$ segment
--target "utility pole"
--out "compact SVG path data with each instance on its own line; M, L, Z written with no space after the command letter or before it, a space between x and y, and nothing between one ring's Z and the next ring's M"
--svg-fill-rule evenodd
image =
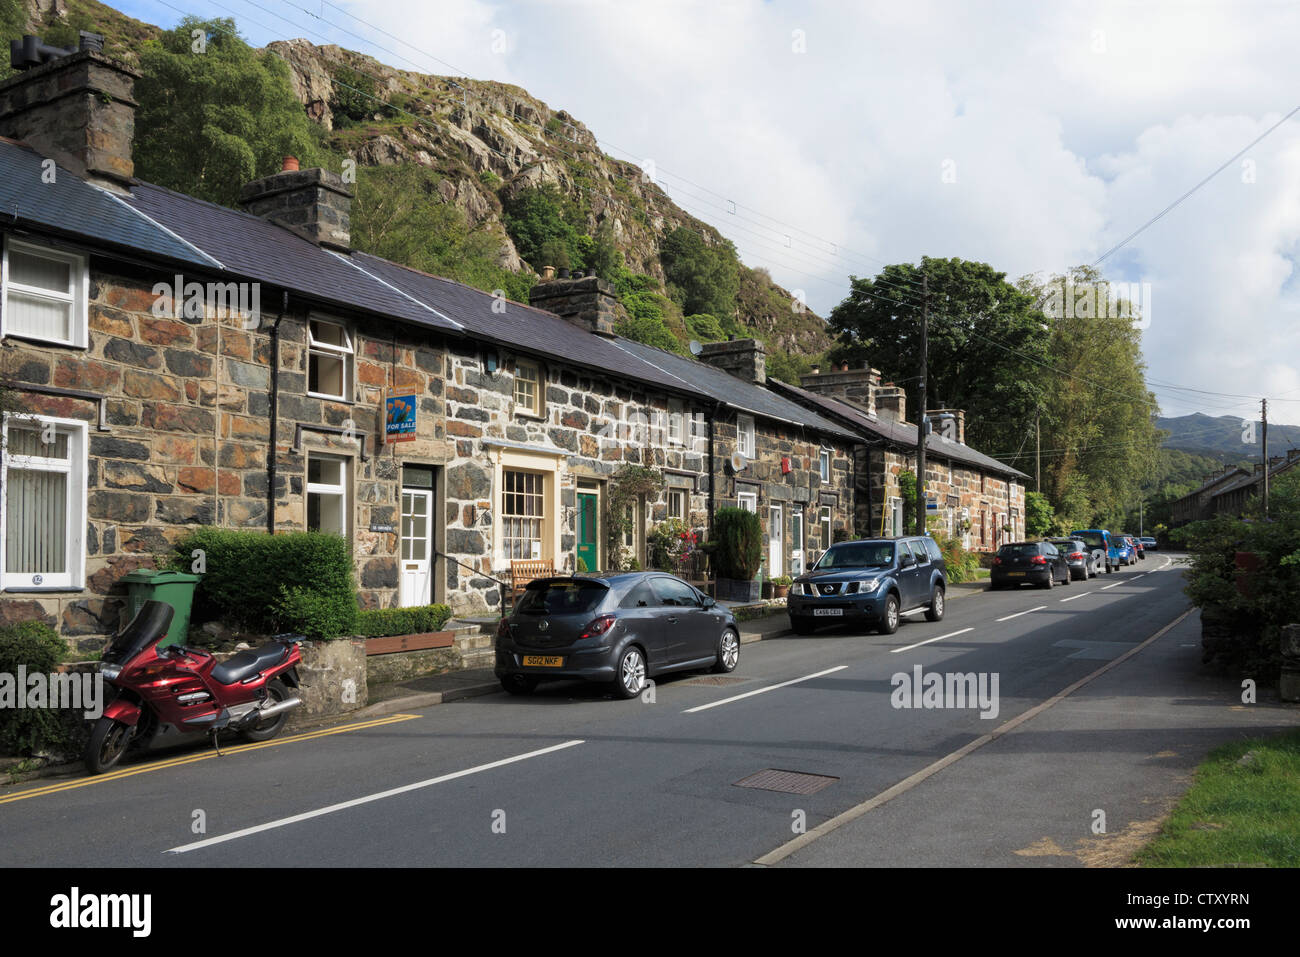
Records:
M1144 501L1140 498L1139 505L1139 514L1140 518L1139 523L1139 537L1144 536L1144 516L1143 512L1144 506Z
M1262 489L1263 511L1264 518L1268 519L1269 507L1269 460L1267 426L1267 399L1262 399L1262 444L1263 466L1263 482Z
M915 534L924 535L926 531L928 514L927 507L925 475L926 463L926 421L928 365L928 311L929 307L928 280L923 261L922 272L923 287L922 304L920 382L919 401L917 463L916 500L917 524Z
M1036 408L1035 423L1036 449L1035 482L1035 492L1041 492L1041 438L1039 424L1039 410Z

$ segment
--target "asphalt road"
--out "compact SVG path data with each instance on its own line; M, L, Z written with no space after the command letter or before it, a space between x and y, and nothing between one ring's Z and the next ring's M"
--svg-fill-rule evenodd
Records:
M744 645L734 676L679 676L656 684L653 700L616 701L597 686L547 684L529 699L498 694L326 729L216 756L203 746L136 761L107 777L52 779L0 790L0 864L7 866L489 866L738 866L754 862L798 835L882 792L1049 698L1156 633L1188 609L1181 573L1169 556L1158 554L1120 573L1053 589L979 593L950 601L942 623L910 614L894 636L862 635L841 629ZM891 677L919 666L926 672L977 673L998 681L997 716L982 719L979 707L895 708ZM735 786L735 782L768 768L835 778L815 794L793 794ZM1081 765L1105 760L1103 739ZM905 847L889 862L906 863ZM927 784L942 787L944 770Z

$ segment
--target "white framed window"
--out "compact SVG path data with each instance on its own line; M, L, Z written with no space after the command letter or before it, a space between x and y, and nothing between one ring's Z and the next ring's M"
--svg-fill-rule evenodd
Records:
M544 557L543 535L545 515L545 476L540 473L507 469L503 471L502 536L505 559L535 559Z
M12 336L84 348L88 341L88 261L86 256L22 242L6 238L0 272L0 336Z
M688 519L688 493L685 489L671 488L667 490L668 519L677 519L685 523Z
M307 509L306 524L307 530L341 535L348 537L350 529L348 506L348 480L350 458L309 453L306 498Z
M831 479L831 450L824 448L820 450L819 461L819 472L822 483L829 483Z
M672 445L684 445L686 441L684 420L685 420L682 403L670 399L667 417L667 435L668 443Z
M308 325L309 348L308 393L314 396L350 401L354 347L347 329L340 324L312 318Z
M823 550L829 548L832 543L832 514L830 506L823 506L820 508L819 523L821 527L821 538Z
M78 420L4 415L0 467L5 495L0 500L0 537L4 538L0 555L0 587L7 589L81 589L85 583L85 532L87 524L87 424Z
M737 415L737 451L747 458L755 458L755 425L753 417L745 415Z
M516 366L514 384L514 399L517 411L537 416L542 416L542 387L540 366L536 363L518 360Z
M758 509L757 504L757 492L753 491L738 491L737 496L738 507L757 514Z

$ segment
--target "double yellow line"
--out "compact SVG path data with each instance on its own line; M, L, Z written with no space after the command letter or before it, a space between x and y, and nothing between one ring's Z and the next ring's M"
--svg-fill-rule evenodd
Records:
M179 757L61 783L35 787L12 794L0 797L0 805L97 784L102 784L133 776L213 759L219 756L214 749ZM261 743L246 744L223 749L220 755L225 757L266 748L312 740L332 735L368 729L413 719L420 716L412 714L396 714L340 727L317 730Z

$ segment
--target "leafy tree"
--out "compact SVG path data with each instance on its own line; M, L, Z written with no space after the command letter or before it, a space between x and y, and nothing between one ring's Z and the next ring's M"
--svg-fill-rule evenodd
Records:
M0 0L0 37L7 40L19 38L25 31L27 17L26 4L21 0ZM7 55L0 57L0 79L6 78L15 72L10 65L9 59Z
M855 365L865 359L884 373L884 378L905 385L915 403L920 359L922 274L928 277L930 304L927 405L966 409L969 445L988 451L1017 448L1033 421L1035 411L1043 402L1046 372L1038 363L1046 359L1049 337L1044 318L1031 295L1006 282L1005 275L982 263L924 257L920 266L901 264L887 266L874 280L851 276L851 294L832 310L828 323L840 342L832 358L849 360Z
M360 73L346 66L340 66L333 74L333 91L331 101L331 110L336 119L336 126L344 128L352 123L363 120L374 114L380 107L374 79L366 74Z
M1055 528L1055 515L1053 506L1046 496L1040 493L1031 491L1026 493L1025 511L1026 525L1026 537L1033 539L1048 536Z
M288 65L269 51L257 52L237 35L234 19L201 20L187 15L177 27L147 44L140 54L142 76L134 90L140 105L136 118L135 171L141 178L222 205L234 206L244 183L279 170L283 156L296 155L305 167L324 164L326 155L320 144L320 135L291 91ZM206 32L205 53L192 50L191 31L197 28Z
M682 225L662 239L659 256L669 287L669 294L687 314L709 313L718 316L731 316L735 311L740 282L738 259L733 245L725 239L716 245L709 245L698 232Z
M487 232L472 230L457 206L444 202L437 189L439 175L415 163L403 165L359 168L351 220L352 243L357 248L377 256L488 291L503 289L509 299L526 302L532 276L508 271L496 263L501 250L501 239Z
M798 385L803 374L811 368L811 360L805 356L777 351L769 351L766 356L766 374L770 377L791 384Z
M723 330L722 325L716 317L708 314L688 315L684 320L688 331L693 338L701 342L716 342L725 340L728 336Z
M583 221L582 210L553 184L524 189L503 202L503 221L522 258L535 268L550 265L560 268L586 268L588 256L594 256L595 244L580 227Z

